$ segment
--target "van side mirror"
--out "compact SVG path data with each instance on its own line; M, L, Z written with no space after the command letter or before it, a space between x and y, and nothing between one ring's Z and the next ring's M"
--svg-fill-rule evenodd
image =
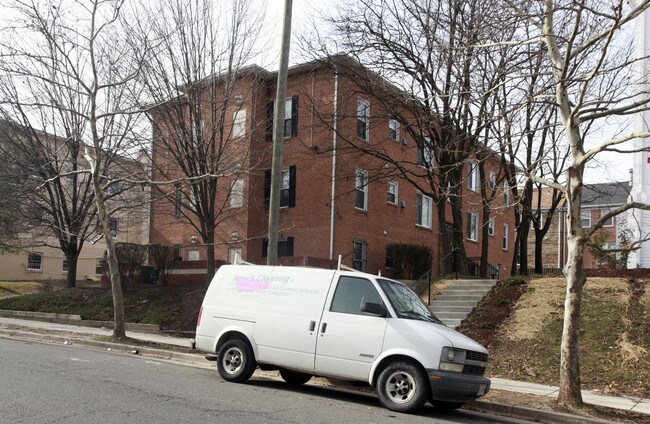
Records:
M385 317L387 316L387 312L385 308L381 304L377 303L369 302L367 302L363 304L361 311L362 312L369 313L381 317Z

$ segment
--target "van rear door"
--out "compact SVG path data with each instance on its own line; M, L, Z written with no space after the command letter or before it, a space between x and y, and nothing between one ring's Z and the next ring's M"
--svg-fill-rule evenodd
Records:
M382 298L373 282L367 278L343 275L339 277L336 287L330 294L318 330L318 338L316 346L316 359L315 366L316 374L329 375L361 380L367 380L369 376L371 367L374 361L382 352L384 337L387 325L387 318L361 311L366 302L383 304Z
M264 294L264 299L258 313L255 329L255 339L258 350L256 358L260 363L267 363L296 370L313 373L318 325L334 275L332 270L307 269L286 267L275 267L271 275L263 276L270 283Z

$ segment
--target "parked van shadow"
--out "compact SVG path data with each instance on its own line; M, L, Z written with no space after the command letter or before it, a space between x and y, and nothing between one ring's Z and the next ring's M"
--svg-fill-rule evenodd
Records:
M311 395L326 399L340 400L365 406L370 407L384 408L381 404L376 394L357 391L351 389L333 386L317 385L308 383L304 385L292 385L285 382L261 377L253 377L245 384L260 387L270 388L274 390L280 390L289 393L297 393L305 395ZM428 403L419 411L408 415L439 419L443 419L449 422L456 422L460 423L477 422L487 423L492 422L497 423L513 423L522 421L509 420L504 417L495 418L491 419L482 414L470 411L461 410L453 411L438 411ZM392 411L385 409L390 417L398 417L404 414Z

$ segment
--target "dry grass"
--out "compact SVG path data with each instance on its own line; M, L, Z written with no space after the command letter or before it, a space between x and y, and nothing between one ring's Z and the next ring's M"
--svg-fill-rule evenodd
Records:
M629 336L628 332L623 332L617 342L617 349L622 358L623 364L627 366L635 364L641 361L648 363L646 359L648 352L648 350L643 347L633 343L629 341Z
M15 295L18 295L36 292L40 291L45 285L44 283L36 282L14 282L0 281L0 297Z
M512 319L507 325L504 333L513 341L525 340L534 338L538 331L543 328L548 319L552 316L563 313L563 304L566 288L566 278L544 278L529 281L529 291L520 299L515 308L515 312ZM629 294L626 279L601 278L589 278L584 291L601 293L615 299L622 305L626 305L629 299Z

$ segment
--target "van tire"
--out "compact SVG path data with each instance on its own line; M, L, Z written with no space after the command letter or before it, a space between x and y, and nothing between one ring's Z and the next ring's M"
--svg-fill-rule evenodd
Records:
M394 362L387 365L380 373L377 380L377 393L382 404L389 409L398 412L414 412L421 408L427 400L429 393L428 381L422 370L414 364L407 362Z
M252 348L248 342L237 339L231 339L224 343L219 350L217 364L218 371L223 379L230 382L241 383L246 381L251 377L257 366Z
M286 383L294 385L301 385L307 383L312 377L312 375L303 373L284 370L280 370L280 374L282 378Z

